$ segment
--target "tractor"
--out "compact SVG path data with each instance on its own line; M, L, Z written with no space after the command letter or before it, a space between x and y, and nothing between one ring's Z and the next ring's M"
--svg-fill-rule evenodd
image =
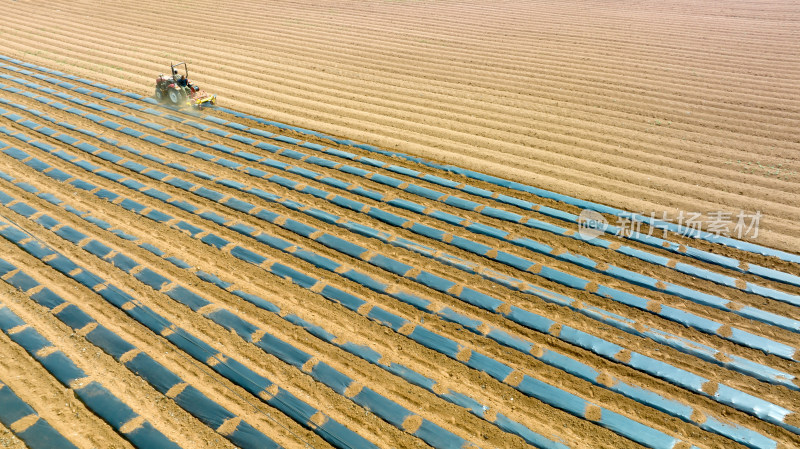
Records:
M180 107L188 103L194 107L200 108L204 106L212 106L216 104L216 96L203 91L197 86L190 82L188 76L188 65L184 62L174 64L170 64L170 75L166 76L162 73L156 80L154 96L159 103L168 103L176 107ZM183 78L178 74L178 70L182 67L184 71Z

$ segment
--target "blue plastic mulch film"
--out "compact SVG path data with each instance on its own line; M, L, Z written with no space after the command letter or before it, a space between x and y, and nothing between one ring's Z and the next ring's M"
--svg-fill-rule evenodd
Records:
M236 417L190 385L184 389L182 393L173 399L178 405L214 430L218 429L226 420ZM144 379L158 391L165 394L174 386L184 382L182 379L154 360L144 352L140 352L123 365ZM124 354L134 351L135 347L102 325L98 325L86 335L86 340L95 345L119 361ZM256 449L271 447L279 447L272 439L252 428L248 433L248 438L240 442L239 447ZM76 323L63 317L64 312L70 307L83 314L76 306L70 304L67 308L61 310L56 316L75 330L82 328L88 321L83 321ZM228 440L235 441L230 435L224 435ZM191 396L192 400L187 400L186 396Z
M468 175L472 174L474 178L479 178L486 181L485 176L466 170L460 169L450 166L441 166L417 157L413 157L397 152L385 151L369 145L357 144L351 141L339 139L316 132L254 117L224 108L216 108L219 110L233 115L239 117L246 118L283 129L290 129L302 133L328 139L343 145L351 145L358 148L378 153L397 157L423 164L429 167L453 171L460 174ZM357 158L352 154L331 149L330 153L334 154L339 153L340 155L349 159L354 159L367 164L385 168L403 174L407 174L412 176L421 175L420 173L390 164L386 164L364 157ZM426 174L423 178L435 184L447 186L453 188L460 184L431 174ZM687 254L693 257L700 255L705 261L716 263L720 258L716 255L691 248ZM233 122L227 122L207 115L204 119L211 121L241 130L245 130L255 133L254 129L248 129L244 126ZM777 279L786 278L787 274L768 269L761 267L757 267L752 271L761 275L770 273L776 275ZM488 197L494 194L490 192L470 186L465 186L461 189L468 193L478 194L480 196ZM496 195L497 199L514 205L527 204L528 202L502 195ZM261 136L270 137L274 138L279 141L292 144L298 144L297 139L287 138L280 136L276 137L268 133L263 133L256 133ZM575 222L575 217L557 210L553 210L553 216L559 219ZM646 243L661 247L663 242L653 240L652 236L647 238L641 239ZM108 88L108 86L86 80L83 82L115 92L118 90ZM495 184L507 187L515 185L505 180L498 180ZM471 202L462 203L459 199L451 197L448 204L456 205L460 203L467 204ZM321 150L322 147L307 143L302 145L306 148ZM50 73L49 69L37 66L32 66L32 68ZM252 140L243 140L239 135L237 140L252 144ZM669 249L677 249L678 245L673 244L668 246ZM552 210L551 208L541 208L541 212ZM149 109L148 111L157 115L161 114ZM19 63L21 62L9 59L9 62ZM73 86L68 87L74 90L81 91ZM638 234L631 237L635 239L639 238ZM206 127L200 127L198 123L199 129L209 129ZM800 281L800 277L796 277L795 281ZM427 195L430 199L434 196ZM559 197L563 197L556 194L552 194ZM634 253L634 257L638 257Z
M515 182L457 167L436 163L395 151L383 150L370 145L360 144L326 135L313 131L259 118L218 106L216 110L271 126L275 126L282 129L289 129L299 133L328 139L342 145L347 145L367 151L420 163L427 167L439 169L447 172L454 173L499 186L528 193L579 207L613 215L629 217L631 213L610 207L574 198ZM635 215L636 220L662 227L666 227L671 231L676 232L716 243L760 254L775 256L791 262L800 263L800 256L793 254L730 238L716 236L710 233L699 232L670 223ZM432 175L427 175L423 177L434 183L455 188L460 183L451 181ZM467 186L461 190L477 192L481 190L471 186ZM565 219L561 214L552 214L554 218ZM641 236L635 234L632 239L639 240ZM513 203L521 200L509 198ZM389 163L382 167L391 169ZM495 192L488 192L488 196L492 196Z
M756 347L763 350L765 349L774 353L781 354L785 357L792 352L791 348L779 346L775 346L775 345L766 340L757 340L750 339L748 334L743 333L739 332L734 332L739 342L746 341L757 341L760 343ZM560 274L555 273L551 270L546 273L553 273L548 275L552 279L559 279ZM462 248L466 248L465 245L470 242L459 239L460 243L459 243ZM354 224L350 226L357 226L356 229L362 232L366 229L362 226L359 226ZM237 187L241 187L241 185L228 183L231 186L235 188ZM619 300L618 295L611 295L612 299ZM230 203L232 201L239 201L234 198L232 198L226 203ZM247 211L248 210L253 207L248 205L247 209L241 209ZM626 299L632 295L623 296L623 299ZM671 318L669 314L665 313L663 315ZM501 259L502 254L498 254L498 259ZM694 322L690 321L684 321L682 321L691 324ZM702 329L704 328L698 325L694 326ZM581 288L583 284L579 284L581 285L577 285L578 288ZM741 369L741 367L735 367L735 369ZM519 262L515 261L514 264L519 264ZM412 230L416 229L415 227L411 227ZM644 302L641 302L642 306L643 307ZM752 313L748 311L748 313L752 315ZM712 333L715 329L711 329ZM224 180L219 182L224 183ZM569 280L569 277L564 278ZM668 311L671 309L664 309ZM324 238L325 234L321 237ZM685 313L683 316L686 317ZM188 210L193 210L192 208ZM715 360L714 358L710 360ZM438 236L441 238L441 235ZM483 248L480 250L483 251ZM421 275L424 276L424 274Z
M198 408L197 402L204 402L200 399L199 392L192 393L192 400L184 400L179 397L175 399L180 405L195 416L202 415L201 420L209 424L207 421L218 415L220 423L209 422L217 427L226 419L230 418L227 412L213 412L213 410L221 410L219 406L213 405L206 399L204 408ZM87 335L87 339L93 343L99 345L110 354L115 356L120 356L133 348L102 327L97 327ZM139 372L150 377L158 384L169 382L170 386L162 385L162 389L172 387L177 381L158 367L142 359L141 354L131 361ZM332 439L339 443L343 441L349 442L349 446L343 447L373 447L372 444L343 427L335 427L337 435L328 435L325 429L318 430L323 438ZM178 338L178 345L203 361L207 360L208 355L216 352L209 347L197 346L199 340L189 338L188 334L177 332L172 335L179 335L185 337L185 341ZM257 435L253 430L248 430L246 422L236 435L243 442L259 440L262 444L270 439L264 437L258 440ZM160 276L150 270L138 272L147 274L142 277L142 281L154 287L162 287L164 282ZM235 326L236 320L231 321L232 314L222 314L223 310L218 310L208 315L222 325ZM191 297L188 291L174 288L167 293L175 292L175 298L184 299ZM142 322L141 318L148 315L136 311L145 309L140 307L126 311L132 316ZM75 307L71 305L61 310L57 316L66 320L65 322L79 325L61 314ZM133 300L129 297L125 298L126 294L122 294L123 299L114 304L121 307ZM286 392L284 395L286 400L281 403L285 406L286 401L298 401ZM162 331L169 323L157 323L155 330ZM273 447L274 443L268 444L254 447ZM292 352L291 346L284 344L288 349L287 355ZM291 409L282 408L283 411L291 413ZM307 425L307 420L303 420L300 424ZM271 350L275 351L273 346L267 346ZM107 290L101 290L101 296ZM51 250L47 255L55 253ZM312 414L317 411L312 408ZM156 314L149 312L151 316ZM277 408L281 409L280 403ZM274 340L269 343L276 343Z
M449 354L452 358L454 356L455 352L458 352L454 349L452 352L451 350ZM249 334L253 331L249 330L246 332L244 333ZM297 362L298 364L303 362L303 360L301 360ZM470 360L470 362L476 363L478 362L473 362L474 356L473 359ZM506 373L501 377L505 377L505 375L507 375L507 371ZM416 334L412 334L412 337L416 336ZM436 346L438 345L432 344L430 345L432 346ZM418 337L421 338L423 337Z
M349 145L363 150L416 162L432 168L436 168L447 172L454 173L499 186L528 193L587 209L627 218L631 213L614 208L574 198L515 182L457 167L436 163L395 151L383 150L373 146L364 144L359 144L329 136L313 131L263 119L231 110L223 107L216 107L217 110L242 118L246 118L263 124L327 139L343 145ZM634 218L640 221L660 227L665 227L671 231L716 243L759 254L774 256L790 262L800 263L800 256L723 236L716 236L707 232L698 232L675 224L652 219L636 214ZM444 184L438 176L426 175L432 182ZM634 235L631 237L636 240L642 236ZM564 218L559 215L552 215L556 218Z
M301 368L311 357L299 351L286 343L265 334L256 344L266 351L295 366ZM100 346L107 352L118 357L134 348L122 341L102 327L97 327L87 335L87 339ZM224 327L238 333L244 338L248 338L257 330L226 310L220 309L205 315ZM369 403L361 404L395 425L401 424L407 416L395 417L391 410L399 406L390 400L383 398L381 403L388 404L389 409L377 408ZM195 310L209 303L206 301L198 303L198 298L182 287L176 287L165 293L180 302L186 301L190 298L197 298L192 300ZM146 283L150 283L152 288L160 288L168 281L160 279L155 285L151 279L160 278L157 274L147 269L138 272L148 274L139 279ZM176 398L180 405L194 415L200 412L192 408L190 403L184 404L180 397ZM438 432L439 438L443 437L448 441L452 441L455 436L441 428ZM173 379L170 385L166 385L161 388L162 392L179 381ZM330 378L321 375L315 378L324 382ZM70 305L59 313L60 319L62 313L74 306ZM73 326L82 326L86 324L85 320ZM94 241L86 243L85 248L89 246ZM223 416L220 421L231 418ZM382 397L376 395L375 400ZM137 364L142 362L135 359ZM94 246L100 245L96 242Z
M752 343L744 343L747 345L786 357L792 352L791 348L774 344L765 339L752 339L750 334L734 330L730 338L741 344L744 342L758 342L754 347ZM772 314L764 313L756 309L751 308L747 308L735 312L741 315L762 320L791 330L796 330L800 325L792 320ZM699 321L692 316L684 314L679 322L683 324L687 324L707 332L714 332L714 328L710 330ZM464 239L459 238L453 242L463 249L467 249L473 252L482 253L488 249L483 247L474 248L475 244ZM625 300L633 296L612 290L610 295L604 291L603 295L625 303ZM522 261L509 256L504 253L499 253L496 259L502 261L512 261L511 266L518 266ZM548 269L545 273L549 273L548 278L553 280L565 279L570 282L571 277ZM238 207L233 203L242 204L246 204L232 197L225 203L243 211L248 211L254 207L250 204L246 208ZM420 231L416 231L418 226L416 224L410 229L428 236L434 236L440 240L443 238L443 234L439 232L432 235L421 228L431 229L426 227L420 227ZM364 233L369 228L355 224L349 225L358 232ZM239 183L228 183L221 179L219 182L232 187L241 189L242 185ZM586 282L572 285L571 283L564 284L579 288L583 288ZM672 319L676 319L668 313L664 313L660 315ZM189 204L182 202L190 211L194 210L194 205L189 208ZM639 301L638 303L640 308L644 308L645 302ZM357 210L362 205L359 203L353 208ZM183 187L189 187L192 184L188 184ZM372 232L373 236L380 234ZM172 204L182 206L177 203ZM721 302L717 300L717 305ZM628 301L627 305L632 305ZM284 204L290 204L285 201ZM735 368L740 370L740 367ZM664 309L668 311L671 309ZM296 229L291 230L296 231Z
M695 298L691 293L698 294L688 289L670 284L665 284L665 291L683 298L687 298L699 302L716 307L720 307L746 317L755 319L787 329L797 331L800 329L800 322L773 314L764 312L750 307L740 310L736 310L726 307L727 301L719 300L711 295L704 295L704 298ZM729 338L738 343L749 346L786 357L792 352L790 348L773 344L767 340L751 338L752 335L735 329ZM648 280L648 278L625 270L614 269L607 272L618 275L629 281L632 275L637 277L632 281L638 285L642 285L652 288L656 288L658 284L655 280ZM469 250L473 252L480 253L486 252L489 248L478 245L464 239L458 238L453 243L461 248ZM680 322L702 330L708 332L714 332L714 330L703 325L700 320L684 314L683 317L688 319L682 319ZM416 224L410 228L411 230L426 236L436 238L442 241L443 235L439 230L432 234L430 232L433 228L421 227ZM496 259L505 263L511 262L512 266L518 267L519 263L523 261L503 253L499 253ZM582 266L588 263L588 268L594 269L595 263L585 258L575 257L567 254L562 257L572 262L576 262L580 263L585 262ZM624 293L612 290L611 292L616 294L608 295L608 292L604 292L604 296L624 302L624 298L632 296ZM232 197L225 203L246 212L254 207L250 204L245 208L238 207L233 203L242 204L246 204ZM565 276L550 269L547 273L551 273L548 278L552 280L566 279L569 280L571 276ZM660 315L669 319L676 319L668 313L664 313ZM357 232L365 230L364 226L352 225L350 226L359 228ZM574 284L567 283L566 285L582 288L583 284ZM355 210L364 205L359 203L352 207ZM530 248L530 243L525 243L524 246ZM546 248L545 253L549 252L551 248ZM761 289L762 293L770 289ZM640 301L639 303L642 307L645 303ZM307 186L304 190L313 189ZM219 183L225 183L222 179ZM336 204L336 198L332 201ZM187 187L192 184L188 184L184 187ZM230 186L237 187L235 184ZM193 207L187 210L193 210ZM781 292L775 292L776 295ZM470 227L479 225L475 224ZM485 228L480 231L484 232Z
M10 387L0 382L0 423L9 429L31 449L50 449L54 448L77 449L77 447L49 424L46 420L39 417L37 412L20 398ZM28 423L21 431L14 424L27 418ZM35 421L29 421L33 414Z
M363 405L382 415L387 420L398 419L400 423L409 416L402 415L398 418L394 418L392 413L387 411L397 406L394 403L385 399L380 399L380 396L375 396L373 400L378 401L374 405L371 401L363 402ZM271 353L278 355L281 359L288 360L295 359L297 356L288 355L292 352L287 353L275 348L280 348L281 343L277 341L268 341L265 347L270 348ZM449 433L437 427L435 431L429 435L424 432L419 435L424 438L430 438L435 446L442 437L446 441L455 441L450 437L446 437ZM301 365L307 361L307 356L299 359L293 364ZM252 334L253 329L247 329L244 333L246 336ZM449 355L454 358L457 351L451 351ZM431 338L432 334L428 333L429 337L416 337L419 338ZM386 411L382 407L390 407ZM380 406L376 404L387 404L384 406ZM123 349L116 352L125 352ZM358 402L361 400L357 398Z
M123 433L120 429L131 420L141 417L127 405L97 381L90 381L82 386L78 386L73 389L76 395L89 409L113 428L136 447L143 449L150 447L148 444L156 444L160 447L171 449L180 449L179 445L169 439L159 431L151 426L146 420L132 431L146 429L147 444L137 444L139 434L133 435L129 432ZM17 330L26 323L5 306L0 305L0 329L13 341L23 348L60 382L67 388L75 381L81 379L87 379L87 374L60 350L51 350L40 356L39 350L54 346L48 340L32 327L27 327Z
M737 287L737 284L733 278L728 277L711 273L706 270L697 270L682 263L672 268L685 272L689 269L694 275L703 276L707 276L705 278L728 286ZM776 299L783 300L789 299L785 293L766 288L745 283L745 290ZM665 266L669 266L665 258L655 257L639 250L623 247L619 251L652 263L657 260L660 265ZM426 189L411 184L407 188L407 190L419 193L428 198L437 198L443 194ZM481 213L498 218L502 217L509 214L494 208L485 208ZM766 321L789 329L793 329L800 326L798 323L782 323L786 320L774 320ZM683 291L689 291L685 289L681 290L673 289L670 283L665 291L686 298L686 295L679 292ZM763 313L751 314L748 316L755 316L762 320L772 317L772 315ZM550 231L554 228L559 229L558 235L567 235L563 229L544 224L544 228ZM634 280L637 285L643 285L649 288L656 284L655 280L643 284ZM445 202L457 204L462 203L453 197L448 197ZM358 160L364 162L373 162L373 165L380 165L379 161L373 161L366 158L359 158ZM517 221L521 217L516 214L510 214L512 217L507 219L513 221ZM435 212L431 216L447 216L450 214ZM628 273L624 270L617 270L616 272L624 276ZM304 169L294 168L295 172L302 174ZM609 245L608 242L604 242L601 246L608 249ZM470 210L476 207L473 203L466 208ZM346 166L339 170L351 172L357 169L345 170ZM317 174L310 171L311 175L305 175L313 178ZM388 178L380 175L370 179ZM364 190L359 188L352 191L358 193ZM219 148L220 144L215 144L210 146L214 148ZM533 222L541 223L532 219L527 222L529 224ZM208 116L205 120L216 120L212 117ZM193 155L197 156L203 152L194 152ZM457 223L461 220L456 218L452 223ZM475 224L467 228L482 226ZM623 279L630 281L629 275ZM800 302L800 299L794 297L795 301ZM567 260L576 260L573 258L567 257ZM485 231L478 229L478 233ZM232 125L232 122L228 122L227 125ZM224 123L217 120L216 123ZM436 180L441 179L434 176ZM593 241L593 244L599 244ZM155 112L150 112L158 115ZM364 171L359 169L362 173Z
M216 358L220 362L212 368L241 385L256 395L265 391L273 383L258 381L263 378L232 359L219 360L218 352L200 340L172 324L148 308L135 304L134 298L119 290L115 290L119 299L112 303L158 334L168 328L177 329L166 338L203 363L208 363L209 358ZM214 429L218 428L225 421L235 416L190 386L174 399L178 405ZM119 401L98 384L76 392L82 400L91 402L103 419L110 423L129 421L130 409L120 405ZM145 379L163 393L182 381L144 353L140 353L124 365ZM98 326L86 335L87 340L96 345L114 357L119 357L135 348L102 326ZM337 447L376 448L373 444L344 427L337 427L337 435L329 435L325 430L312 427L321 437L332 440ZM279 447L274 441L243 423L240 432L225 436L229 439L233 434L240 443L254 443L253 448L268 447ZM282 399L273 399L268 403L291 416L297 406L309 407L313 414L318 410L306 405L289 393L283 390ZM0 308L0 329L7 330L20 325L21 320L4 313L8 309ZM39 339L17 337L29 351L38 351L48 343ZM64 312L76 306L70 304L55 315L67 324L79 325L83 323L71 319ZM69 377L62 373L63 382L69 382L86 376L74 368L63 372L75 372ZM153 433L139 435L142 441L153 441ZM114 286L109 286L98 293L108 300L104 293ZM47 303L64 303L52 300L53 293L48 290L50 298ZM298 422L307 427L309 419ZM157 447L172 447L167 444ZM53 249L49 254L57 254ZM0 226L7 224L0 221ZM60 352L47 356L52 357Z

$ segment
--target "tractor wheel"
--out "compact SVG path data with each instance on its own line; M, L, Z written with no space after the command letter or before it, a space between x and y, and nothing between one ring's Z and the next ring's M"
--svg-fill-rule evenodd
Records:
M165 101L164 94L160 88L156 87L155 90L154 94L154 98L160 103L163 103L164 99Z
M184 95L182 91L178 89L170 89L168 95L171 103L176 106L179 106L183 104L185 99Z

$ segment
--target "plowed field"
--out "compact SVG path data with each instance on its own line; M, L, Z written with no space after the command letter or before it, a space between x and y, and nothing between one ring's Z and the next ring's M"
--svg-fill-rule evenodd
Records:
M788 3L644 3L633 8L598 2L277 2L266 7L244 2L146 3L17 2L0 4L0 299L0 446L43 448L378 448L800 448L800 259L796 234L800 99L797 95L799 8ZM593 239L578 232L579 213L591 209L615 226L628 212L761 211L759 235L749 241L717 237L666 224L618 234L613 226ZM193 81L219 96L219 107L198 111L165 107L151 98L153 78L172 60L189 60Z

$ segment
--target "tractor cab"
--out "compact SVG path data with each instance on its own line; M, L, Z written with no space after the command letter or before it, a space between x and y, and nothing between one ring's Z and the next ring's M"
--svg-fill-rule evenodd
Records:
M155 99L161 103L168 103L176 107L180 107L188 103L194 107L199 107L215 105L216 101L216 96L202 91L199 87L193 84L189 81L188 70L188 65L184 62L174 64L170 64L170 75L166 75L162 74L157 77L154 95Z

